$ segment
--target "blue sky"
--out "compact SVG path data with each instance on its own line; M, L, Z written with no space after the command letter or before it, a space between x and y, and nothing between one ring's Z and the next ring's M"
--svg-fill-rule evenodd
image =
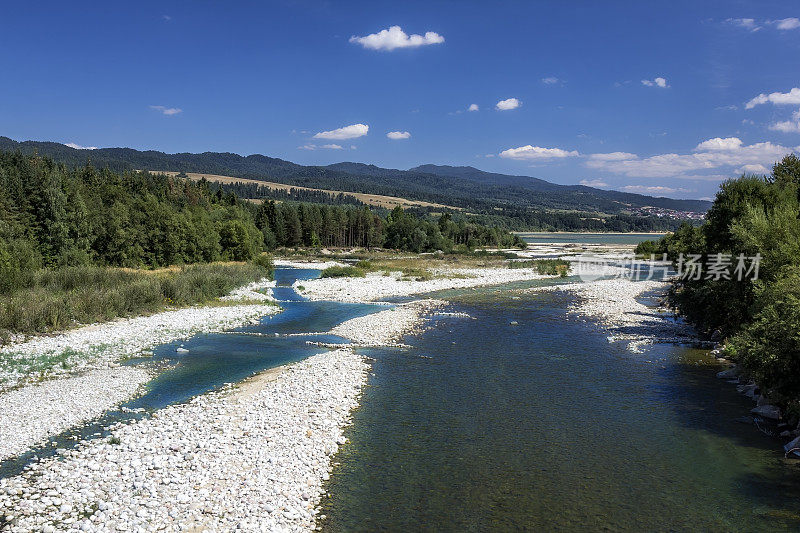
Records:
M759 172L800 145L800 4L789 2L563 2L180 2L79 2L6 5L0 18L0 49L5 51L4 79L0 86L0 135L100 147L124 146L173 152L229 151L241 154L260 153L305 164L355 161L403 169L425 163L471 165L483 170L533 176L564 184L586 183L605 188L682 198L712 197L720 181L744 171Z

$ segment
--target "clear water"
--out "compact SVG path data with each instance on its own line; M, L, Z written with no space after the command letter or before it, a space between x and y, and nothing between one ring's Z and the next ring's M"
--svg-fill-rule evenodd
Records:
M235 383L261 371L297 361L325 350L306 341L339 343L348 342L333 335L319 335L346 320L378 311L387 308L383 306L305 300L290 287L294 281L318 277L320 270L276 269L275 275L278 286L273 292L283 308L281 313L261 319L257 324L240 328L224 333L201 334L188 339L158 346L152 357L132 359L125 363L132 365L153 365L161 369L159 375L145 385L145 392L138 397L107 413L98 420L56 436L47 443L19 457L0 462L0 478L19 473L33 458L51 456L57 449L71 447L77 440L108 435L107 427L114 423L138 418L168 405L187 401L193 397L219 388L227 383ZM189 349L189 353L180 353L175 350L180 346ZM132 413L121 408L136 410Z
M716 371L703 351L658 344L642 354L632 354L619 344L611 344L593 322L565 315L569 297L561 293L525 293L518 290L534 285L576 281L572 278L437 293L453 302L449 311L462 311L475 318L439 317L424 334L406 339L411 348L361 350L375 359L370 380L347 434L350 439L334 460L339 463L326 487L331 495L323 501L326 531L485 531L489 530L776 531L800 529L800 472L796 463L784 460L778 442L737 421L752 405L731 386L714 378ZM35 454L46 455L83 437L103 438L107 424L133 418L275 366L298 360L320 350L305 341L340 341L320 333L349 318L380 310L379 306L305 301L289 287L294 280L315 277L319 271L279 269L276 274L284 312L233 332L197 336L184 342L188 354L175 353L178 342L157 348L154 358L130 362L164 365L164 371L148 385L147 393L126 405L146 411L137 415L113 411L91 424L56 437L53 443L0 466L0 477L17 473Z
M596 244L621 245L635 245L646 240L656 240L664 234L638 233L565 233L535 232L533 233L521 233L520 237L528 243L542 244L561 243Z
M543 293L513 299L501 292L483 291L455 299L454 310L466 312L476 319L445 318L420 337L408 339L411 350L372 350L367 353L376 359L361 405L347 434L350 440L336 458L340 463L327 486L331 496L324 501L325 531L492 531L496 530L753 531L795 530L800 527L800 470L780 454L780 442L762 435L751 426L736 421L753 405L728 384L718 381L705 353L670 345L657 345L644 354L631 354L620 344L610 344L591 321L565 318L566 295Z

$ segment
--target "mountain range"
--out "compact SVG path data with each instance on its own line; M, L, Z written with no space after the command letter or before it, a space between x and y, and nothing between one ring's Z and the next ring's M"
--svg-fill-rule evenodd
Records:
M29 141L18 142L7 137L0 137L0 150L19 151L28 154L37 153L69 165L84 165L89 162L97 167L108 167L117 171L137 169L141 170L206 173L283 183L291 185L350 192L396 196L487 212L500 208L593 212L611 214L628 213L646 207L701 213L710 208L710 202L701 200L680 200L599 189L581 185L559 185L535 177L491 173L467 166L422 165L407 170L389 169L361 163L345 162L322 166L307 166L259 154L244 156L232 153L207 152L170 154L158 151L141 151L129 148L79 149L55 142Z

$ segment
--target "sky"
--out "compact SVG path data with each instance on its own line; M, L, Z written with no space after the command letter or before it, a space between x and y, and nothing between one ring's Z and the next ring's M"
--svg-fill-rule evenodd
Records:
M81 2L38 2L35 10L20 2L7 5L0 16L0 49L5 53L0 92L0 134L19 140L46 140L84 147L127 147L174 152L225 151L244 155L259 153L308 165L352 161L404 169L423 164L469 165L486 171L531 176L562 184L579 184L674 198L712 198L720 182L745 172L762 173L785 154L800 151L800 2L691 1L655 2L624 1L438 2L329 2L307 1L257 2Z

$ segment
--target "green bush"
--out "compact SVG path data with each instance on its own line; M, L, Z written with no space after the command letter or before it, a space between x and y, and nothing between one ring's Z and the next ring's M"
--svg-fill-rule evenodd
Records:
M366 273L362 269L352 266L334 266L324 269L321 273L321 278L357 277L364 277Z
M536 259L538 260L516 261L511 261L507 264L509 268L514 269L535 268L540 275L545 275L566 277L571 269L571 262L561 259Z

